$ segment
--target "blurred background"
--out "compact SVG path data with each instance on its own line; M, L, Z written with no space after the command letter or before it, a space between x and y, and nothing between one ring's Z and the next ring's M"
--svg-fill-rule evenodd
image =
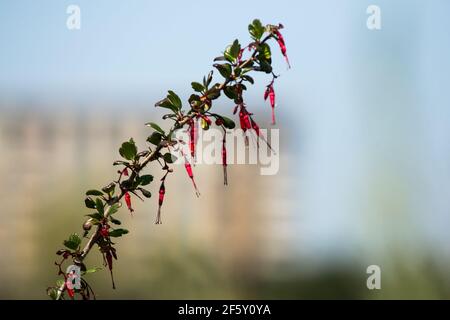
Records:
M198 81L211 69L212 59L236 38L248 42L247 26L255 17L272 24L282 23L292 68L288 72L275 42L273 49L275 70L282 75L276 84L278 101L277 112L280 131L280 170L276 176L261 176L257 165L229 166L229 187L223 187L221 166L195 166L195 172L202 197L197 199L182 167L168 181L163 226L154 226L157 198L141 203L136 200L134 218L123 209L119 216L130 233L117 242L119 259L115 267L117 290L112 290L107 270L87 277L100 299L209 299L354 298L365 299L450 298L450 154L449 27L450 1L353 0L335 1L229 1L222 3L207 1L23 1L0 0L0 299L47 299L45 289L56 281L55 253L72 231L80 233L84 215L90 212L83 205L85 190L105 185L116 174L112 162L119 159L118 147L132 136L141 149L150 130L142 124L159 120L163 112L152 107L171 88L187 100L191 81ZM270 127L270 107L261 99L268 78L257 75L255 86L249 90L247 104L263 127ZM73 3L81 8L81 30L68 30L66 8ZM381 8L381 30L368 30L366 7L374 4ZM367 266L378 265L381 269L381 290L367 290ZM232 106L223 98L214 107L231 116ZM98 253L92 252L86 262L91 267L103 264ZM148 169L158 177L157 166ZM157 194L157 182L150 189Z

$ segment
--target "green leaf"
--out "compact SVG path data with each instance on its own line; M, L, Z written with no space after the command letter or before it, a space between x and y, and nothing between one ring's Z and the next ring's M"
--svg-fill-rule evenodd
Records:
M151 175L142 175L144 176L140 176L139 180L139 184L143 186L150 184L153 180L153 176Z
M134 160L135 157L137 153L137 148L133 139L132 138L128 141L123 143L120 149L119 150L120 155L124 158L128 160Z
M94 213L85 215L92 218L96 220L100 220L103 219L103 215L99 214L101 213L96 212Z
M258 48L259 56L260 61L261 59L261 55L266 60L269 62L271 62L271 51L270 46L266 43L262 43Z
M159 145L162 139L162 134L156 131L152 133L147 139L148 142L153 144L155 145Z
M113 182L111 183L106 186L102 188L102 191L106 193L111 195L114 194L115 188L115 183Z
M212 80L213 75L213 71L210 71L206 80L205 82L204 80L204 87L207 89L209 86Z
M120 237L125 234L129 233L129 231L125 229L116 229L109 232L109 234L110 237Z
M225 49L224 56L228 61L233 62L235 61L239 54L241 47L237 39L233 42L233 44L229 46Z
M224 92L226 96L230 99L234 100L237 96L235 89L235 87L233 86L227 86L224 88Z
M249 32L253 39L259 41L264 33L265 31L265 29L260 20L256 19L248 26L248 28Z
M52 300L56 300L58 296L58 290L55 288L50 288L47 293L48 295Z
M235 122L231 119L224 116L220 116L223 120L223 124L225 128L230 129L234 129L235 127Z
M213 66L218 69L218 70L220 73L224 78L228 78L231 76L232 70L231 65L229 64L214 64Z
M174 107L180 110L182 106L182 104L181 100L178 95L173 92L173 91L170 90L168 91L169 95L167 97Z
M173 112L176 113L178 110L167 97L162 100L161 100L156 103L155 102L155 107L160 107L169 109Z
M220 93L221 91L215 87L211 89L210 89L206 95L208 99L212 100L216 99L220 97Z
M116 213L120 207L120 204L118 203L114 203L116 204L111 205L108 210L109 215L112 215Z
M176 161L177 159L178 158L170 153L167 153L163 155L164 160L168 163L172 163Z
M197 82L192 82L191 85L194 91L199 92L201 92L205 90L204 86L201 84Z
M163 129L158 125L157 124L152 122L148 122L147 124L146 122L146 126L148 126L152 128L163 135L165 135L165 133Z
M112 217L110 217L110 221L114 224L119 225L121 225L121 221Z
M93 267L95 268L86 269L88 270L84 271L83 275L84 275L97 272L98 271L102 270L102 268L100 267Z
M63 281L65 280L59 279L56 281L56 286L59 288L63 286L65 282Z
M95 209L95 203L93 199L89 197L86 197L84 201L85 201L85 203L86 207L91 209Z
M251 83L252 84L254 84L254 79L252 77L247 75L243 75L242 78L247 81Z
M260 65L261 71L265 72L266 73L271 73L272 71L272 67L268 62L264 60L260 60Z
M79 246L81 243L81 238L75 233L71 235L70 235L69 239L64 241L63 245L72 250L77 250Z
M87 196L102 196L103 194L103 192L98 190L92 189L90 191L89 189L86 193Z
M104 213L104 206L103 201L99 198L98 198L94 201L96 201L96 208L101 215L105 214Z
M146 198L150 198L151 196L151 192L145 189L141 188L138 189L141 191L142 195L146 197Z

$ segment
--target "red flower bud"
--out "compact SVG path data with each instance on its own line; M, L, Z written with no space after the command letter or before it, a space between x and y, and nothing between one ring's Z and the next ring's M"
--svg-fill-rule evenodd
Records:
M131 213L135 210L132 209L131 202L131 197L129 193L130 192L126 192L124 196L126 204L128 208Z
M276 97L275 92L273 86L273 82L268 85L264 94L264 100L267 100L268 97L269 99L272 110L272 124L275 124L275 110L274 112L275 105L275 101Z
M224 122L222 118L217 118L215 124L218 126L222 126Z
M185 168L187 172L189 177L192 181L197 197L201 196L200 195L199 191L195 182L193 173L191 164L189 163L183 153L182 153L185 159Z
M160 186L159 191L159 202L157 217L155 224L162 224L161 217L161 208L164 201L165 193L165 189L164 180L163 180Z
M122 172L123 175L125 176L129 176L128 169L126 168L124 168Z

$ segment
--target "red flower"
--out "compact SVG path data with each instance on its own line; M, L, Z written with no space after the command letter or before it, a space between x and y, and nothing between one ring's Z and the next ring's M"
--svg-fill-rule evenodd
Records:
M135 210L132 209L131 202L131 197L129 193L130 192L126 192L124 196L125 197L125 201L128 208L131 213Z
M200 195L199 191L195 182L192 168L191 164L188 161L184 153L181 150L181 154L183 155L185 162L185 168L189 177L192 181L194 188L196 192L197 197L201 196Z
M122 172L123 175L125 176L129 176L128 169L126 168L124 168Z
M286 47L284 39L282 35L279 31L280 30L276 30L275 33L277 37L277 41L280 47L280 49L282 53L285 58L289 68L290 68L290 65L286 50Z
M275 105L275 101L276 97L275 92L273 86L273 82L268 85L264 94L264 100L267 100L268 97L269 99L272 110L272 124L274 125L276 121L275 120L275 110L274 112Z
M157 217L155 224L162 224L161 217L161 208L164 201L165 193L164 177L163 180L160 186L159 191L159 202Z

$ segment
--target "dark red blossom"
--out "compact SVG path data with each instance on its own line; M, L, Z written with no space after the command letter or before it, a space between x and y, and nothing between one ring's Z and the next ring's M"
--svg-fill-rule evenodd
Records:
M272 122L273 126L276 122L275 119L275 102L276 97L275 92L273 86L273 80L266 88L266 90L264 94L264 100L267 100L268 97L269 99L272 110Z
M131 197L129 193L130 192L126 192L124 196L126 204L131 214L134 211L131 204Z
M289 60L287 55L287 51L284 39L282 35L279 31L280 30L276 30L275 33L277 37L277 41L279 45L281 51L283 55L284 56L289 68L290 68L290 65Z
M164 177L160 186L159 191L159 196L158 207L157 218L155 224L162 224L161 217L161 208L163 204L165 195L165 185L164 183L165 177Z

